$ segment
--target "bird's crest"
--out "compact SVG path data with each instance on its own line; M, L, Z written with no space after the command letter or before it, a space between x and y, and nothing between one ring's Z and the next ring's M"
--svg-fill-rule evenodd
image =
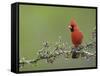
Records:
M70 25L73 27L78 27L78 26L74 18L72 18L70 22Z

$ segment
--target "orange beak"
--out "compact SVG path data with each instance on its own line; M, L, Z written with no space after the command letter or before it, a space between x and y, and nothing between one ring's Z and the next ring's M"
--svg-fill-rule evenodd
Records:
M69 25L68 28L71 29L73 28Z

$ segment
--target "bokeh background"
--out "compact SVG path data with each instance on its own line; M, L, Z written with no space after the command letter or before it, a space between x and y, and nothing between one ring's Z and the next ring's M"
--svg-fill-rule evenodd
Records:
M66 7L58 7L46 6L28 5L20 5L19 8L19 39L20 41L19 46L19 53L20 59L24 57L26 59L32 59L37 57L37 52L42 46L42 42L45 41L51 42L55 42L57 41L59 36L61 36L63 41L66 43L68 43L69 46L72 46L70 34L70 30L68 29L68 25L72 17L73 18L76 20L76 21L81 31L83 32L84 36L84 41L87 43L91 41L91 33L96 25L96 10L91 8L91 9L86 8ZM49 64L42 60L43 61L39 61L37 65L33 65L27 64L22 68L20 68L20 71L27 71L42 70L53 69L57 69L80 68L91 67L95 67L96 65L95 58L88 61L89 60L79 58L77 59L70 59L66 61L61 57L60 56L53 64Z

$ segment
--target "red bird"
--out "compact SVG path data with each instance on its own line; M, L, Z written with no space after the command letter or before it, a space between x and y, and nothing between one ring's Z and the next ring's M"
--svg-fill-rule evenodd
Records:
M77 47L82 43L83 37L82 31L81 33L76 22L74 19L72 19L69 26L68 27L70 28L71 32L71 36L72 42L74 45L74 47Z
M76 48L76 50L74 50L74 52L79 50L77 50L77 49L79 45L81 45L83 39L83 35L79 28L78 29L78 25L75 20L76 19L71 19L70 24L68 27L70 28L71 32L71 36L72 42L74 46L74 48Z

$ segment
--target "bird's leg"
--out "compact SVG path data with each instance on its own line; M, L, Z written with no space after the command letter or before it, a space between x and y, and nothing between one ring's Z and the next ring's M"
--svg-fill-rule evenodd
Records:
M78 50L78 47L73 47L72 50L72 58L78 58L78 52L79 54Z

